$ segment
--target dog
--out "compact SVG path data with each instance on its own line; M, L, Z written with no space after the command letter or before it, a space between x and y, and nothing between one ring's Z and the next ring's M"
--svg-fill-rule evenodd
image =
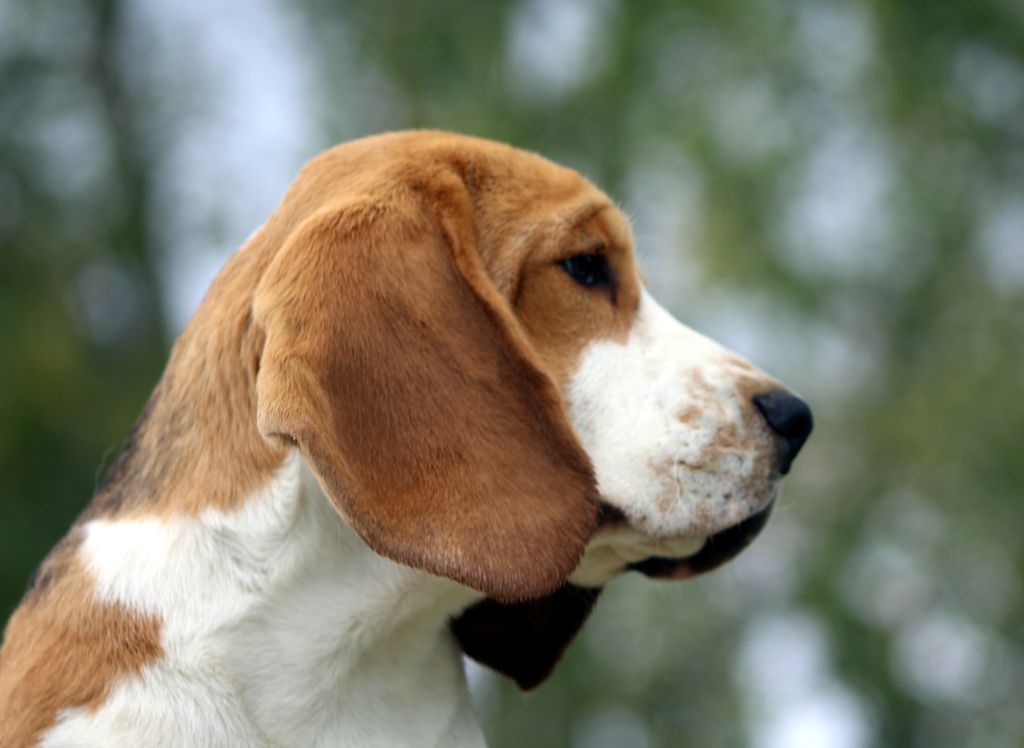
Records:
M482 746L464 675L463 653L532 689L548 676L610 579L631 569L656 578L683 579L708 570L736 555L763 528L785 474L813 427L809 407L766 373L674 320L643 288L627 220L610 199L574 171L508 145L440 132L418 131L373 136L330 149L305 166L273 215L226 264L173 349L164 373L108 477L74 526L41 565L6 629L0 660L0 744L7 746Z

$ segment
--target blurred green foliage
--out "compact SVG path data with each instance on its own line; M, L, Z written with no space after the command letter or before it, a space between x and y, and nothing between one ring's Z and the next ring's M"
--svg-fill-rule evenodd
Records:
M492 676L472 672L481 715L494 746L755 745L1015 746L1024 744L1023 542L1024 330L1024 7L1009 0L951 0L944 2L705 0L529 0L517 3L272 1L227 3L217 12L191 1L161 11L154 0L68 0L60 4L0 2L0 438L0 614L13 609L33 568L84 506L156 380L180 320L169 276L224 257L270 210L242 225L277 138L300 142L284 159L288 169L333 142L380 130L427 126L473 133L533 149L583 170L631 212L654 291L679 315L764 365L805 394L815 407L818 429L797 465L779 512L762 539L733 565L697 582L661 586L636 577L618 580L554 679L526 698ZM223 190L193 168L223 163L238 179ZM268 137L239 156L237 141L256 129ZM277 168L263 187L279 196L288 183ZM187 226L189 204L207 210Z

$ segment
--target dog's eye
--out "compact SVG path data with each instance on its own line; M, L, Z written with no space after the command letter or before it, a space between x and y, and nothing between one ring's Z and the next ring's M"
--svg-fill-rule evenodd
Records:
M607 287L611 285L612 277L611 270L604 255L597 254L579 254L561 261L560 265L576 282L585 287Z

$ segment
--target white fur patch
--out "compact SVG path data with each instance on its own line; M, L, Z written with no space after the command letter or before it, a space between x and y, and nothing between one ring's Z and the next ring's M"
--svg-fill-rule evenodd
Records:
M764 390L772 389L772 380L717 344L679 323L644 291L632 331L625 342L599 341L585 351L567 393L571 419L594 465L601 499L625 513L630 528L604 529L594 540L574 580L596 582L609 567L621 570L625 563L654 555L685 556L698 550L706 537L735 524L765 508L776 497L778 486L772 437L762 419L742 400L739 385L764 380Z

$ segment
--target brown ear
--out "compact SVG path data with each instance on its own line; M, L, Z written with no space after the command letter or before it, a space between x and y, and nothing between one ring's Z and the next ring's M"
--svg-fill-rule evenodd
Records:
M564 652L587 619L601 591L567 584L550 595L539 599L507 604L491 599L486 599L472 606L452 621L451 628L466 655L514 680L522 689L529 690L541 684L551 673Z
M254 316L266 334L257 382L258 424L263 437L283 437L298 443L334 506L374 551L395 560L466 584L500 600L535 598L557 588L574 568L596 524L598 510L592 468L565 417L559 393L548 376L537 367L507 303L487 277L476 249L471 207L454 200L442 215L418 206L396 206L368 199L318 213L294 231L265 272L254 297Z

